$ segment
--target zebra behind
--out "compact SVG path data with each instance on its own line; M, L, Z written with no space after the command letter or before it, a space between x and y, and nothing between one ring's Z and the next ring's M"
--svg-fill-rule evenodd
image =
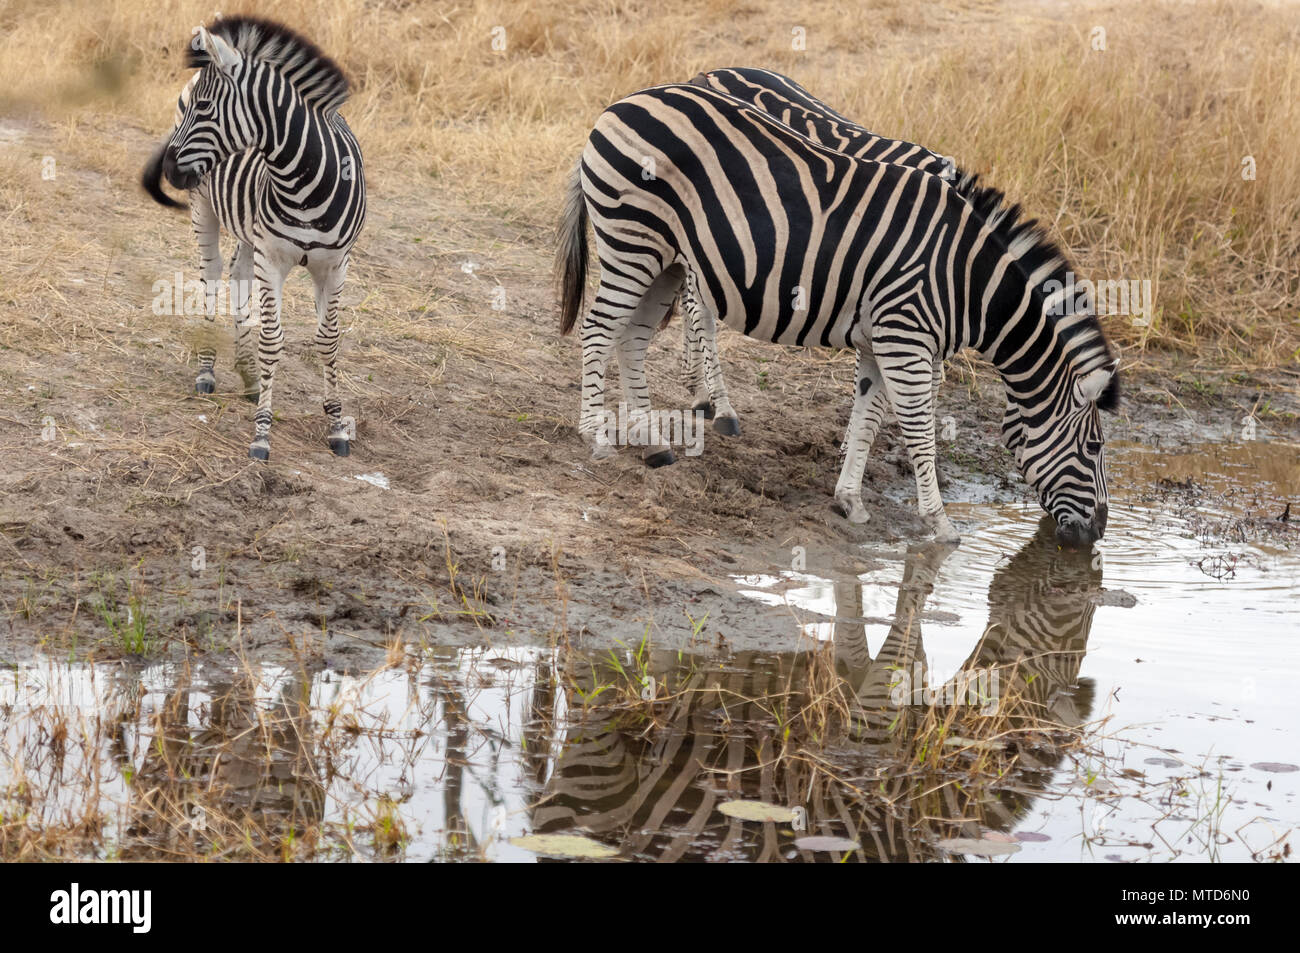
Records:
M561 225L557 267L562 286L561 333L572 330L584 302L589 219L601 268L600 286L581 326L583 366L580 430L598 460L614 452L603 426L603 386L609 356L616 349L630 420L648 421L650 404L643 363L648 342L690 271L696 275L702 305L720 320L755 339L790 345L853 347L858 355L855 395L835 497L838 510L858 524L869 519L860 494L867 455L888 400L895 411L915 473L920 515L940 540L958 539L939 494L935 465L934 366L963 347L975 348L999 370L1019 421L1018 466L1067 545L1089 545L1105 532L1107 498L1099 408L1114 409L1118 400L1117 364L1086 296L1046 295L1043 282L1066 271L1060 251L989 189L967 197L942 178L905 166L855 158L817 145L771 117L715 90L680 83L644 90L613 104L598 118L571 181ZM652 467L673 462L672 450L663 443L646 447L645 460ZM653 159L656 175L644 179L645 158Z
M700 73L690 81L694 85L719 90L763 111L817 143L848 155L912 167L973 187L976 178L964 175L950 160L914 143L879 136L851 121L814 96L793 79L771 70L752 68L721 68ZM716 344L716 322L701 308L693 276L688 274L682 291L681 308L684 316L683 381L693 395L693 407L714 420L713 429L729 437L739 433L738 417L729 402ZM943 374L941 365L935 369L934 387L938 388Z
M197 29L186 63L199 71L178 106L179 118L164 148L145 166L144 187L159 201L166 198L157 181L161 172L173 186L190 192L192 218L201 249L202 276L212 302L212 286L220 279L219 232L223 225L239 243L230 267L236 288L255 288L257 314L239 323L236 358L243 374L249 373L252 328L257 327L258 399L250 458L268 460L274 374L282 354L281 300L284 280L293 266L305 266L312 275L318 319L315 344L324 368L324 401L330 450L343 457L350 453L350 438L338 393L339 302L352 247L364 223L366 202L361 149L339 110L349 95L349 85L341 69L311 42L280 24L254 17L230 17ZM195 389L201 393L214 392L213 355L203 351ZM237 311L247 311L247 300L239 300Z

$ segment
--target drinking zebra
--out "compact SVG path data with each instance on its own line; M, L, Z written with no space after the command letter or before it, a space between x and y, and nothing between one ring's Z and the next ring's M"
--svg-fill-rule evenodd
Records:
M846 118L816 98L793 79L770 70L751 68L725 68L699 73L690 83L723 92L762 110L817 143L855 157L895 163L942 176L958 184L958 191L975 188L975 177L964 175L949 159L913 143L878 136ZM716 326L712 316L703 313L692 275L687 275L681 297L684 339L682 367L683 382L692 393L694 410L702 410L717 432L731 437L739 433L738 417L729 402L716 346ZM938 388L942 377L942 363L935 367L934 387Z
M999 370L1017 419L1016 461L1067 545L1089 545L1103 534L1108 509L1099 408L1112 409L1118 401L1117 363L1085 295L1045 294L1043 283L1066 270L1060 251L991 189L965 197L944 179L904 166L854 158L816 144L771 117L715 90L679 83L638 92L610 106L598 119L570 182L561 223L557 265L562 291L561 334L573 330L585 293L588 218L593 227L602 276L593 305L582 323L583 369L580 432L598 460L613 453L603 412L604 377L611 351L616 348L632 432L653 434L644 362L648 342L691 270L704 310L752 338L784 344L854 347L858 354L855 397L845 440L846 453L834 496L839 511L857 524L869 519L860 494L866 458L888 399L894 409L916 475L919 513L940 540L958 539L944 509L935 473L934 367L962 347L973 347ZM644 457L651 467L674 462L672 450L651 436Z
M230 17L197 29L186 63L199 71L179 103L180 118L161 152L144 168L144 186L157 199L161 194L160 173L175 187L190 191L192 218L200 246L204 281L209 291L220 278L219 231L223 225L240 242L230 267L237 288L252 285L257 292L259 391L250 458L268 460L273 378L284 347L280 315L283 282L293 266L305 266L312 275L318 319L315 344L324 367L324 407L329 427L328 444L336 455L348 456L351 441L338 394L339 301L351 250L364 222L366 205L361 149L339 110L350 92L343 71L311 42L280 24L254 17ZM215 386L211 351L201 354L196 391L211 394ZM240 324L240 336L251 335L251 317Z

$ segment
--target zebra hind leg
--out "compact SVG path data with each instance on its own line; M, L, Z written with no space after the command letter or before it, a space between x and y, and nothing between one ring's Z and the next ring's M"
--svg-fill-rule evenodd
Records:
M730 403L722 373L717 347L717 322L712 314L701 309L702 332L700 337L703 362L711 399L715 412L712 427L720 435L732 437L740 434L739 418Z
M578 429L580 438L591 447L593 460L604 460L614 455L615 447L609 438L604 401L605 380L615 336L625 320L628 312L611 308L603 302L600 296L608 291L602 281L596 305L586 314L580 329L582 352L581 408Z
M670 435L662 433L652 412L648 383L645 372L645 358L650 339L680 290L684 274L682 266L675 263L660 273L645 291L629 318L620 328L615 340L627 413L626 425L629 441L642 444L645 465L656 468L672 464L676 459L668 441Z
M347 261L345 257L336 267L322 269L313 275L318 316L318 326L315 337L316 348L323 365L324 391L323 407L328 421L328 445L335 455L345 457L350 455L350 434L347 422L342 416L342 408L337 386L337 357L340 335L338 316L338 304L347 269Z
M855 376L855 396L845 439L842 447L843 461L835 491L833 508L851 522L860 524L869 521L869 514L861 500L861 487L869 452L882 422L886 400L885 390L880 369L870 351L859 348L857 352L857 366Z
M695 398L692 410L704 412L705 420L713 420L712 429L724 436L738 436L740 432L739 419L729 402L717 349L717 321L700 300L694 273L688 271L683 292L684 327L685 331L684 380ZM707 387L707 394L701 393Z
M682 292L683 330L682 382L692 396L692 412L703 412L705 420L714 420L715 410L707 391L702 337L703 329L700 317L700 305L695 292L694 280L688 279Z

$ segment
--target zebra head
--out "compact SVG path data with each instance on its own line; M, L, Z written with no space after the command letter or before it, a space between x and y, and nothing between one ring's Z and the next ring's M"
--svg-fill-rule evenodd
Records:
M193 189L218 164L231 155L253 147L256 133L253 123L248 121L247 60L238 50L221 36L201 27L195 36L190 62L203 67L189 91L189 101L164 151L163 173L172 185L180 189Z
M1113 410L1118 400L1117 360L1082 375L1070 370L1052 396L1052 407L1036 415L1009 394L1002 432L1027 483L1035 490L1043 508L1055 519L1057 542L1068 547L1087 547L1104 535L1109 510L1104 461L1104 444L1099 409Z

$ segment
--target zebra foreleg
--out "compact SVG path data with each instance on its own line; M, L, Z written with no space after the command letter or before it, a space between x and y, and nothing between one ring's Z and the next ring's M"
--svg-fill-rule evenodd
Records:
M264 461L269 459L269 432L273 418L272 405L273 378L283 350L283 332L281 322L282 287L285 278L293 263L279 260L255 248L254 261L255 283L258 294L259 333L258 337L259 389L257 409L255 413L255 435L248 454L253 459Z
M213 394L216 388L215 371L215 348L212 341L211 324L215 319L218 306L218 288L222 272L220 252L219 222L209 200L197 190L190 192L191 218L200 253L200 274L204 289L205 319L209 323L208 338L199 348L199 371L195 380L195 391L200 394Z
M834 497L834 508L853 523L866 523L870 516L861 500L861 485L870 449L878 432L883 416L886 400L881 372L873 356L862 349L858 349L854 401L843 446L844 458Z
M959 542L960 538L946 515L937 480L934 405L934 373L932 356L899 353L883 359L878 354L887 347L876 346L877 358L889 397L894 409L914 471L917 487L919 513L938 542Z
M235 298L235 368L241 379L244 397L252 402L258 399L258 382L255 332L259 323L256 317L250 318L250 306L254 273L254 253L251 245L240 241L232 258L230 269Z
M347 457L350 452L350 442L348 429L342 418L342 406L338 396L336 363L340 337L338 317L338 304L347 269L347 260L345 256L335 267L322 269L313 275L318 318L315 345L324 369L324 393L323 406L328 422L328 445L337 456Z

